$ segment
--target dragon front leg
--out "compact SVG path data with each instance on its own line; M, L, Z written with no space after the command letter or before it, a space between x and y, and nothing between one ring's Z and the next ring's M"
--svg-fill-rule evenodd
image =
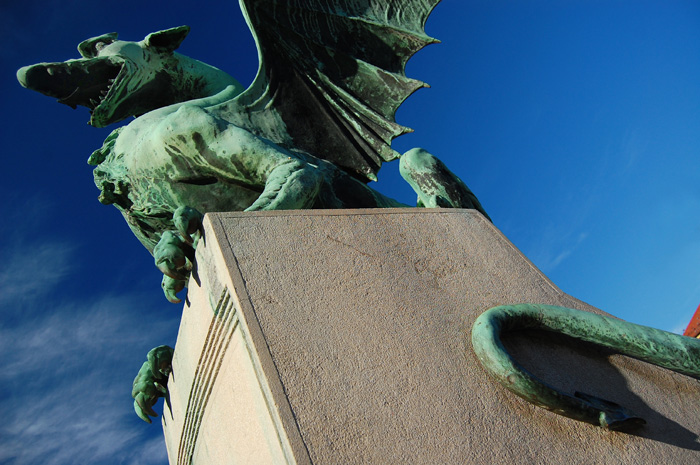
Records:
M161 285L167 300L173 303L180 303L181 299L176 296L185 286L193 265L195 248L201 236L202 220L203 215L196 210L182 205L173 213L173 220L176 230L164 232L154 249L153 253L155 264L164 275Z
M268 175L263 192L253 204L244 211L303 209L312 207L316 200L323 180L323 176L318 169L299 160L290 157L287 161L275 167Z

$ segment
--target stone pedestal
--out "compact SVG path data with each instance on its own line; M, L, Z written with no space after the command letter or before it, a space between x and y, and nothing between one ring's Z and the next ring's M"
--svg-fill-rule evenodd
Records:
M491 380L477 362L469 342L472 323L481 312L495 305L528 302L558 305L603 313L559 290L480 214L470 210L396 209L207 214L204 239L197 252L197 267L191 280L176 347L170 389L170 408L164 406L163 425L171 464L295 463L332 464L489 464L700 463L700 422L696 410L700 400L700 386L696 380L566 339L539 333L526 333L506 340L512 354L530 371L566 392L581 391L617 402L635 411L649 422L633 434L611 432L550 413L521 400Z

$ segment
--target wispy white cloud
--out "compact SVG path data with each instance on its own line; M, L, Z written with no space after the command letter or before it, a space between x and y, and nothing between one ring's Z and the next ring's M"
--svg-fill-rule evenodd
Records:
M29 246L21 243L16 243L4 248L6 257L3 264L3 269L0 273L0 305L9 302L23 301L27 298L34 298L42 296L61 282L72 270L71 259L76 247L64 242L53 241Z
M561 251L552 259L547 262L545 262L544 267L549 270L555 268L573 253L584 240L588 237L588 233L582 232L572 241L568 241L565 249Z
M586 239L588 235L586 231L579 232L571 231L565 232L560 228L556 229L562 233L559 235L549 234L546 239L540 241L527 253L530 258L544 273L548 273L552 271L573 254Z
M75 268L73 264L77 250L76 245L65 239L57 238L45 233L46 229L45 219L50 211L56 207L54 201L38 195L23 198L18 195L10 195L4 202L3 220L0 224L0 236L4 237L0 245L0 255L3 259L3 265L0 271L0 307L8 306L6 312L20 307L28 301L43 297L68 277ZM37 234L42 238L37 240Z
M624 135L620 145L620 158L625 163L621 174L626 175L637 163L640 157L641 157L646 153L649 143L637 130L628 130Z
M127 290L104 290L97 294L91 289L79 300L69 300L61 294L61 285L70 277L81 273L77 247L57 238L36 242L26 238L31 237L16 228L7 234L0 251L3 258L3 268L0 272L0 306L3 310L0 330L0 463L19 465L39 464L54 465L72 463L167 464L167 459L161 429L158 424L146 425L132 411L131 383L150 347L174 341L177 330L178 310L165 302L158 293L139 295ZM35 201L25 208L43 208L51 202ZM28 231L42 225L17 222ZM153 310L148 318L143 316L149 307Z
M0 362L0 384L5 394L0 402L0 411L4 421L0 428L0 462L17 464L114 463L167 463L160 426L143 424L132 411L130 393L131 381L150 347L171 339L176 329L176 316L150 322L146 332L139 326L143 323L138 296L107 297L85 304L69 303L56 308L53 315L43 319L28 318L12 328L0 327L0 351L5 355Z
M588 179L583 181L566 195L552 202L552 211L557 220L544 224L539 229L529 245L527 255L546 273L554 270L574 253L588 236L588 223L595 219L599 209L611 197L608 193L626 177L647 151L648 141L635 128L626 131L624 135L598 157Z

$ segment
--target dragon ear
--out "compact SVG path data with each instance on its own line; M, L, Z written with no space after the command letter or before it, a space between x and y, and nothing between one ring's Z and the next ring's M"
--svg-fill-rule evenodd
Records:
M146 47L152 47L157 49L160 51L171 52L177 49L188 34L190 30L190 26L181 26L152 33L147 36L146 37L143 42Z

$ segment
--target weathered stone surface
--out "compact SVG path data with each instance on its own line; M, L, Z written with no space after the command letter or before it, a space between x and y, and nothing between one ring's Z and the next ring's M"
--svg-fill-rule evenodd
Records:
M482 311L500 304L531 302L602 312L560 291L493 226L474 210L431 210L395 209L209 214L205 220L205 244L198 248L198 267L190 283L169 384L172 409L165 408L163 422L171 464L243 463L553 463L696 463L700 457L700 420L691 407L700 401L700 387L694 379L561 338L535 332L508 339L508 348L526 368L564 391L583 391L630 407L648 421L636 434L617 433L555 415L521 400L488 378L474 356L469 341L472 322Z

